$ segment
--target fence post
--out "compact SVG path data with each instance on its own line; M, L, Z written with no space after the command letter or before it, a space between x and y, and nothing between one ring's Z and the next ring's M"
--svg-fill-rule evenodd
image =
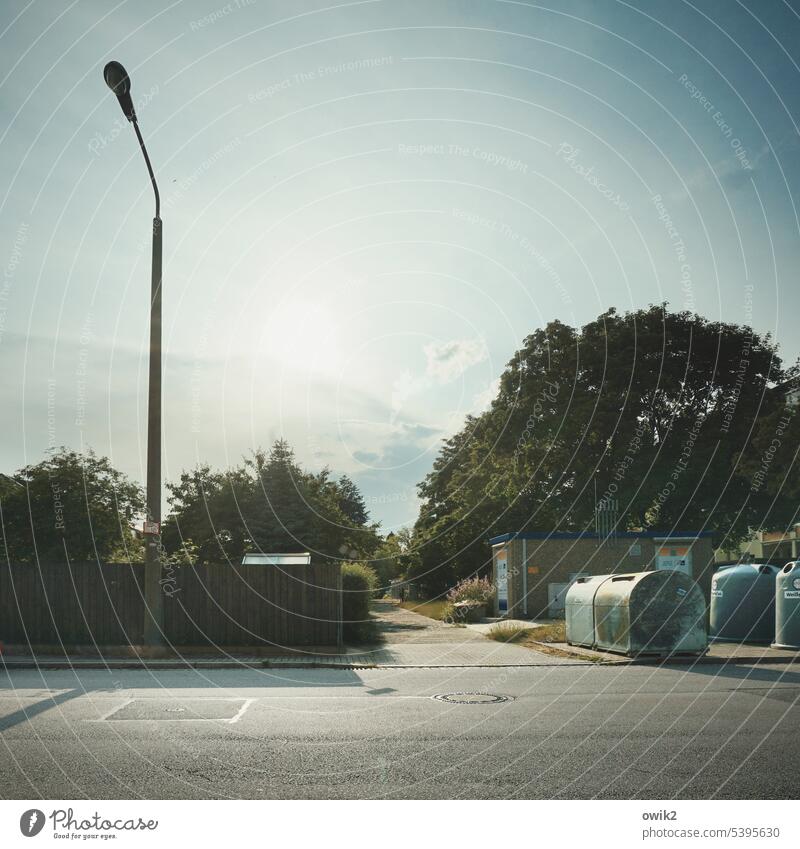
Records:
M337 571L338 611L337 634L337 646L340 651L344 649L343 632L343 587L342 566L340 562L336 565Z

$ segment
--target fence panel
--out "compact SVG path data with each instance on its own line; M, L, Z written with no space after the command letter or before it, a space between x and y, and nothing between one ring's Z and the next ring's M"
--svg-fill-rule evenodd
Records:
M337 642L339 611L339 564L314 564L298 567L209 565L179 568L165 573L164 592L165 631L168 641L177 646L200 645L241 646L272 645L280 646L331 645ZM0 640L8 644L47 646L100 646L141 645L143 638L144 604L144 565L52 562L40 563L6 563L0 566Z
M141 644L144 612L142 593L144 567L139 564L113 564L48 562L44 563L5 563L0 569L0 639L10 644L25 644L57 646Z
M340 568L337 564L315 564L299 567L281 567L257 565L238 566L209 564L198 567L185 567L175 570L175 585L165 601L165 629L170 641L179 644L235 646L260 645L330 645L336 643L338 619L338 576Z

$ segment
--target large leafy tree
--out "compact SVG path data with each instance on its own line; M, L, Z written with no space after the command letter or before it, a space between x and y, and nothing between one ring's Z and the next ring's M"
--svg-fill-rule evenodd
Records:
M773 341L747 327L711 321L686 312L671 312L663 305L619 315L613 308L580 329L555 321L531 334L506 367L492 408L479 417L469 417L463 430L445 443L432 471L419 488L423 503L415 529L415 546L421 555L418 577L432 589L488 567L487 539L491 534L520 530L594 530L596 506L600 506L617 529L710 530L729 541L744 538L765 514L765 495L751 492L750 481L742 469L742 458L752 455L759 424L775 414L783 403L770 388L785 376Z
M381 542L369 564L373 569L378 577L378 589L384 592L388 591L391 581L415 572L419 560L414 549L412 532L410 528L402 527L396 532L390 532Z
M0 476L0 508L4 549L11 561L57 560L62 561L108 560L118 553L138 549L131 525L143 513L143 497L140 487L114 468L106 457L97 457L93 452L79 453L62 447L50 451L40 463L24 467L11 476Z
M358 513L356 509L363 501L355 485L348 478L344 487L331 478L328 469L316 474L300 468L287 441L278 440L268 453L258 449L239 466L224 472L214 471L207 466L183 473L178 481L168 485L171 511L162 532L166 551L174 551L188 540L192 542L200 562L221 561L238 562L244 553L253 551L280 552L307 550L322 558L348 560L372 555L379 543L376 526L368 524L367 512Z
M749 495L762 511L761 521L753 525L757 528L786 531L800 521L800 405L787 392L787 384L782 384L772 390L775 400L775 409L768 415L761 417L755 425L751 450L742 453L738 471L749 485ZM789 371L794 376L790 385L796 386L798 382L796 367Z

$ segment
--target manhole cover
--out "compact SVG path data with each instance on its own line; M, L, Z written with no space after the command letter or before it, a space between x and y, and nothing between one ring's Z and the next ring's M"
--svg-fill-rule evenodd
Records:
M456 704L494 704L511 701L513 697L505 695L501 695L484 693L451 693L449 694L438 694L431 697L435 700Z

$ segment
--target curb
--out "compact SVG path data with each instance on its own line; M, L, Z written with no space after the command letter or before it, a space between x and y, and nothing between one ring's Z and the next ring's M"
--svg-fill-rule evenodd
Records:
M617 657L611 656L607 653L598 654L589 649L584 654L554 647L553 644L532 641L546 649L555 650L561 653L565 659L569 658L597 665L642 665L646 666L679 665L687 666L702 665L723 665L736 664L759 665L800 663L800 651L786 656L754 656L742 655L720 656L707 653L699 656L681 655L660 657L654 656L630 657L621 656Z
M289 658L284 661L276 658L251 658L239 660L192 660L188 658L172 660L138 659L50 659L39 661L32 657L16 659L0 655L0 671L16 669L59 670L109 670L113 669L166 671L173 670L211 670L228 669L275 670L328 669L343 670L366 669L450 669L543 668L585 666L642 666L749 665L800 664L800 652L785 657L737 655L722 657L712 655L659 657L617 657L572 653L559 649L560 655L546 653L555 660L544 662L518 663L460 663L404 664L372 663L368 660L322 662L318 661L304 662ZM553 649L552 644L540 644L545 648Z
M467 664L373 664L366 662L342 663L301 662L293 661L282 662L266 661L261 662L201 661L181 663L177 662L141 661L91 661L70 663L69 661L43 661L27 660L0 664L0 670L26 670L30 669L43 670L106 670L117 669L161 671L168 670L178 671L212 669L294 670L311 669L359 670L370 669L482 669L512 668L523 669L529 668L584 667L590 664L583 660L565 658L563 662L511 664L493 664L489 663Z
M678 666L713 665L717 666L736 665L767 665L800 663L800 658L749 658L745 657L717 658L712 657L647 659L627 658L616 660L603 659L592 661L580 656L571 656L558 661L544 663L472 664L374 664L366 662L342 663L298 662L294 661L280 662L269 661L253 662L211 661L177 662L141 661L89 661L81 662L28 660L2 663L0 669L11 670L110 670L114 669L162 671L213 670L229 669L274 670L331 669L335 670L420 669L452 669L543 668L603 666Z

